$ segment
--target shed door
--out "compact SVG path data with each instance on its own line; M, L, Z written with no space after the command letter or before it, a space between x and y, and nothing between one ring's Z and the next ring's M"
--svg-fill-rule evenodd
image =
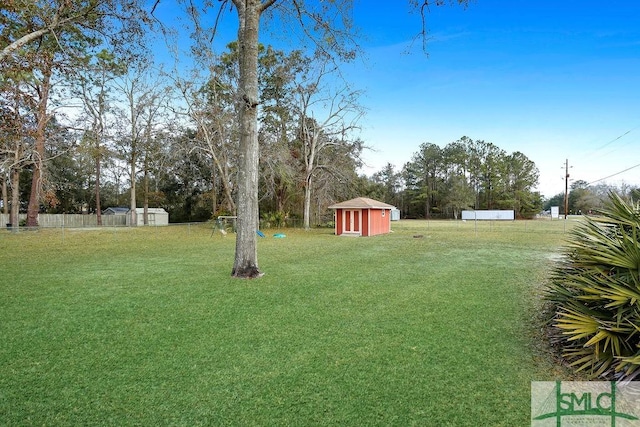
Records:
M344 229L344 233L360 233L360 210L345 210L344 215L345 224Z

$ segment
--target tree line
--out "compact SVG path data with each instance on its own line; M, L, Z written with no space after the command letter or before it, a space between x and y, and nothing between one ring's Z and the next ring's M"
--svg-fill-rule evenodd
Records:
M236 215L239 148L239 130L236 111L238 94L237 43L231 43L226 52L215 58L199 58L205 72L192 71L188 76L162 72L150 62L142 61L126 64L104 49L86 58L85 68L59 77L58 85L48 90L56 96L56 109L64 106L65 98L82 107L76 118L61 116L49 110L41 131L41 143L37 140L38 119L28 107L12 109L21 96L35 104L40 91L31 87L3 85L3 143L0 160L0 179L3 184L3 206L16 218L19 211L29 210L33 186L38 185L36 213L97 213L109 206L144 207L165 207L173 222L202 221L221 215ZM356 180L364 143L355 136L362 108L358 103L358 92L330 80L336 68L327 62L305 56L299 51L286 52L260 46L260 111L259 115L260 177L259 203L265 219L299 218L301 224L307 227L321 220L328 204L338 199L356 196L352 183Z
M443 148L431 143L423 143L398 173L390 163L381 171L374 174L371 178L377 186L376 195L400 208L403 216L411 218L459 218L461 210L470 209L501 209L514 210L518 218L530 218L539 213L542 207L542 199L540 194L534 190L538 182L539 173L535 163L520 152L509 153L492 143L463 136L459 140L449 143Z
M222 215L234 215L238 212L240 163L247 153L241 147L240 110L255 102L259 158L257 203L263 219L276 225L295 220L304 227L332 221L326 207L336 201L359 196L373 197L399 207L404 218L458 217L462 209L513 209L520 218L532 217L543 208L541 196L535 190L539 170L522 152L508 153L489 142L464 137L443 147L425 142L398 172L391 163L368 178L359 173L366 144L358 136L358 124L365 111L359 102L361 92L342 79L336 59L321 49L311 54L301 50L284 51L262 45L257 46L258 100L249 100L241 89L240 42L232 42L219 56L204 48L194 50L195 65L189 70L166 70L156 65L143 40L154 23L152 14L134 1L79 2L15 1L1 9L0 120L0 178L3 212L11 214L11 222L17 225L18 212L27 212L27 225L36 226L38 213L96 213L99 219L106 206L165 207L173 222L201 221Z
M194 52L195 66L187 73L182 70L165 71L154 64L151 53L141 41L153 23L152 17L139 3L113 0L106 2L12 2L0 13L2 50L0 90L0 178L3 209L17 226L18 212L27 212L27 226L37 226L37 213L97 213L99 224L102 210L108 206L165 207L173 221L201 221L224 214L233 215L238 211L240 162L247 151L241 149L240 112L249 101L241 90L239 42L231 43L219 56L206 49ZM297 218L305 228L331 219L326 207L334 201L364 195L378 197L397 204L398 179L388 168L370 178L358 174L366 142L358 139L358 123L365 110L359 103L360 92L341 78L336 60L321 49L309 56L299 49L287 52L260 45L258 51L258 93L257 106L259 158L259 205L264 219L278 223ZM455 216L461 208L504 205L503 194L486 190L497 184L491 176L480 177L478 169L498 160L497 146L464 139L458 142L470 153L468 165L452 160L453 145L441 151L434 145L424 145L403 170L401 206L407 217L449 213ZM517 191L528 190L525 184L513 189L514 207L527 204ZM393 187L395 191L378 194L380 185Z
M197 221L237 212L239 163L246 154L239 146L241 132L238 117L246 97L240 89L238 42L231 43L222 55L213 55L209 49L196 52L193 70L164 71L154 63L151 53L141 41L153 20L140 3L114 0L107 2L12 2L0 12L2 56L0 88L0 178L3 210L17 226L18 213L27 211L27 226L37 226L37 212L96 212L99 223L102 209L109 206L147 207L162 206L170 212L172 221ZM299 216L306 227L317 221L327 201L353 196L350 183L355 179L363 144L356 136L357 123L364 110L358 103L359 93L339 78L338 67L327 55L315 54L309 57L298 50L286 52L259 46L259 157L259 201L265 216Z
M583 180L577 180L569 184L569 189L566 195L567 215L580 215L597 214L604 209L610 201L612 193L629 200L640 200L640 188L635 186L629 185L623 183L617 186L602 182L591 184ZM558 206L561 214L565 213L565 193L559 193L545 200L543 209L548 212L552 206Z
M82 65L63 75L64 68L54 75L60 80L48 90L57 108L64 106L64 97L81 106L74 119L51 112L43 113L42 141L38 143L38 117L30 108L10 108L25 99L35 106L41 89L24 83L13 87L3 85L3 142L2 159L3 206L14 214L29 209L34 183L39 184L36 213L97 213L109 206L164 207L174 222L199 221L236 213L239 137L237 114L238 83L238 53L236 41L217 57L203 56L189 75L163 72L147 59L126 64L106 49L86 54ZM259 204L263 219L278 225L296 219L305 227L332 221L325 207L337 200L360 196L373 197L398 206L404 217L458 217L462 209L513 209L524 218L540 210L540 196L531 190L537 183L538 173L534 164L521 153L508 154L493 144L464 137L443 147L425 142L398 173L391 164L369 178L358 173L366 143L357 137L358 121L364 113L357 100L361 93L336 77L336 66L322 57L307 57L300 51L283 52L268 46L259 46L259 145L260 149Z

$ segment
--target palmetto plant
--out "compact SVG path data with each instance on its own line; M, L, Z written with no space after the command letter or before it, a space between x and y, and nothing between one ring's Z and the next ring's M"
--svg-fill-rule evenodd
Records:
M587 217L570 232L563 258L555 268L547 297L554 304L553 335L562 347L563 355L577 371L587 372L590 376L631 380L640 373L640 204L625 200L616 194L611 194L608 202L599 216Z

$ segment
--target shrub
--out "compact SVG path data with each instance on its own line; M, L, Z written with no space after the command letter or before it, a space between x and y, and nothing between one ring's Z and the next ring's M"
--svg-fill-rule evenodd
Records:
M616 194L610 194L609 200L599 216L587 217L569 233L563 257L554 270L548 296L554 307L554 317L552 323L552 335L561 346L563 355L577 371L587 372L591 377L632 380L640 373L640 204L626 201Z
M271 228L273 227L278 228L282 228L287 226L287 221L289 216L287 212L277 211L275 212L266 212L262 214L261 227L266 228Z

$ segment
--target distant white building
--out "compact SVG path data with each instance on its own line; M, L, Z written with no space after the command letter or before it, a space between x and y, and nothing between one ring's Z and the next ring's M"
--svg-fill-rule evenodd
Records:
M148 219L147 224L150 226L167 226L169 223L169 217L168 213L162 208L147 208L147 215ZM144 226L144 208L135 208L135 225L140 226ZM133 213L130 209L127 214L127 225L131 225L132 217L134 217Z
M515 210L462 210L462 220L515 220Z

